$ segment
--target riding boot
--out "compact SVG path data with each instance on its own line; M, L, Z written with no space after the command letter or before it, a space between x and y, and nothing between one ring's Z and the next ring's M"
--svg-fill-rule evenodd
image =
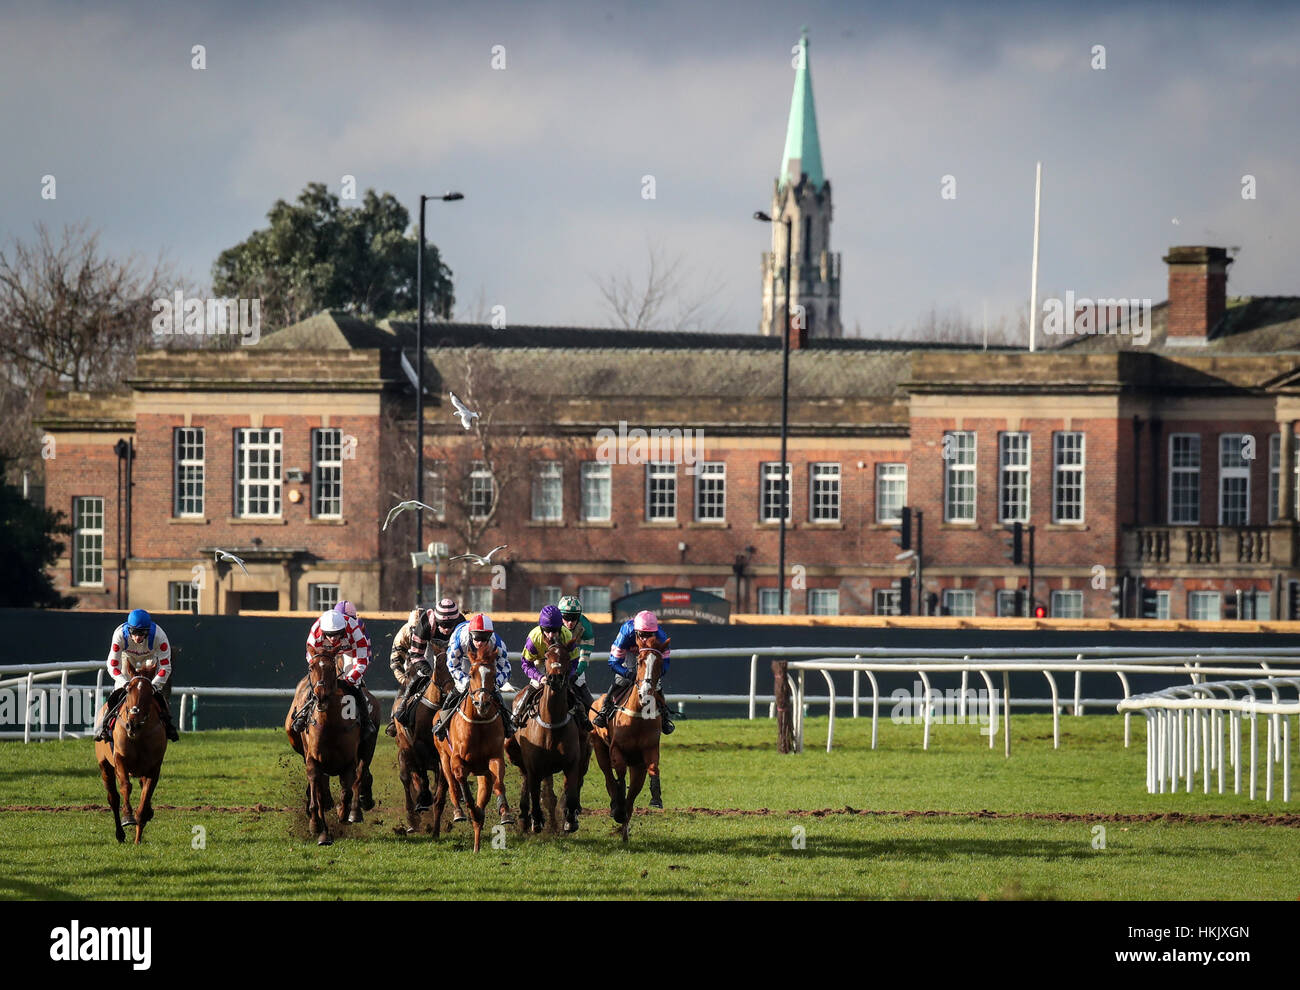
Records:
M375 733L378 727L374 723L370 715L368 702L359 686L346 681L341 681L344 691L355 699L359 726L363 738Z
M649 781L651 798L649 804L651 808L662 810L663 806L661 792L661 779L659 775L649 775Z
M585 731L589 732L592 728L588 713L592 703L589 691L586 690L585 686L570 682L571 692L571 712L580 727Z
M414 678L408 677L403 683L396 699L390 719L384 732L391 737L396 737L396 723L400 721L405 712L407 696Z
M164 726L168 740L175 742L179 740L179 733L173 721L168 704L164 695L160 693L156 695L160 718Z
M661 733L666 736L672 734L675 728L671 718L670 709L664 697L662 691L657 693L657 699L661 708Z
M309 694L302 708L296 713L292 725L293 731L301 735L305 730L307 726L315 707L315 695Z
M631 682L620 675L615 677L614 683L606 694L604 705L593 721L594 725L599 728L605 728L610 720L614 715L619 706L616 697L620 692L620 690Z
M584 719L588 718L587 713L594 705L594 699L589 688L584 679L581 683L575 682L572 683L573 690L579 704L581 705ZM589 719L587 723L589 729L590 727Z
M436 738L445 740L448 723L453 716L458 706L464 697L464 691L452 689L443 704L433 728L433 733Z
M506 737L509 738L515 734L516 730L510 715L509 707L504 701L498 689L494 688L492 692L493 699L496 703L501 715Z
M111 735L108 727L121 704L125 700L126 690L125 686L113 690L107 698L102 720L96 727L93 739L97 741L110 741Z

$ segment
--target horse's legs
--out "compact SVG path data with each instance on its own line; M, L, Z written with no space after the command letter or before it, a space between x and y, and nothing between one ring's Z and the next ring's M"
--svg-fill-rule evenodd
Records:
M449 778L445 770L445 757L439 752L439 757L443 768L438 774L435 791L432 800L433 834L437 839L441 833L442 821L449 784Z
M559 824L557 816L557 800L554 790L553 775L548 774L542 777L545 791L546 815L550 833L556 833L559 829Z
M312 828L316 835L318 845L328 845L332 842L324 816L325 809L322 791L328 793L328 778L323 773L314 759L305 761L308 777L308 792L309 796L308 809Z
M477 799L471 806L473 810L474 820L474 851L479 853L482 829L485 819L485 808L494 783L491 779L491 771L478 775ZM468 782L467 785L466 783L468 801Z
M520 777L519 822L521 833L526 834L529 830L531 818L530 780L526 767L519 765Z
M505 759L498 757L489 761L489 773L492 778L492 791L496 796L499 813L499 823L505 825L513 824L515 819L510 810L505 792Z
M339 775L342 803L340 810L340 820L352 823L360 823L364 821L364 817L361 802L361 776L356 766L346 766Z
M531 806L531 820L526 816L524 820L526 830L531 823L531 829L533 833L539 833L543 830L544 822L543 810L541 802L541 793L543 778L549 782L549 777L541 771L541 766L535 766L535 772L529 775L528 783Z
M399 778L402 784L405 807L408 824L407 830L408 834L415 832L419 825L419 815L415 810L415 803L412 792L414 782L412 770L413 755L410 749L402 746L399 737L398 754L398 760Z
M124 827L129 827L137 824L135 815L132 809L131 796L131 778L126 769L125 762L119 760L116 767L118 787L121 793L122 806L124 813L122 823Z
M610 749L600 737L593 734L593 748L598 764L604 775L606 788L610 801L610 812L617 822L621 811L618 785L612 769L612 755Z
M647 775L646 766L642 764L630 767L630 778L624 803L625 817L622 829L622 839L624 843L628 841L630 826L635 800L643 785Z
M570 833L578 830L578 810L580 806L580 792L582 784L582 777L580 771L580 763L576 762L564 772L564 791L565 799L564 832Z
M107 792L111 810L113 814L115 825L115 835L119 842L125 842L125 833L120 818L120 799L116 786L116 772L114 766L105 760L100 761L101 778Z
M153 771L151 775L142 778L140 803L136 815L137 820L135 844L140 844L145 826L152 818L154 814L151 803L152 795L157 783L160 769Z
M375 806L373 795L373 776L370 768L373 761L374 752L378 741L378 731L368 737L364 737L359 741L358 754L358 774L357 807L364 810L372 810ZM377 721L379 717L379 709L376 704L370 707L371 719Z

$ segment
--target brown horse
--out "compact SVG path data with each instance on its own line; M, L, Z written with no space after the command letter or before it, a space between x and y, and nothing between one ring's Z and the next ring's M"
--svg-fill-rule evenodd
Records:
M458 789L472 814L475 853L480 850L481 836L489 790L495 793L500 814L500 824L507 825L515 821L506 801L503 778L505 766L504 748L505 730L493 694L495 675L491 639L479 644L471 640L468 650L471 666L469 685L465 698L448 724L446 738L436 740L442 768L442 776L434 800L434 836L438 836L448 786ZM476 803L471 797L468 787L468 777L471 773L478 777L478 797Z
M658 648L643 646L638 650L636 670L637 686L616 712L606 728L593 728L592 739L596 758L605 776L607 790L611 801L611 814L620 825L623 843L628 841L632 808L648 774L658 776L661 721L658 698L662 667L662 656ZM603 697L596 700L595 710L599 711L603 703ZM630 784L625 780L630 769Z
M533 833L542 832L541 784L545 781L548 793L552 828L555 828L555 800L551 782L554 774L563 772L565 793L564 832L577 832L580 793L583 780L585 735L572 715L568 672L570 667L569 650L557 643L548 648L545 663L545 673L535 715L522 726L507 745L507 753L522 775L520 810L524 832L531 823Z
M414 727L410 731L402 721L397 722L398 767L404 793L408 825L405 831L410 835L418 830L421 812L429 811L433 805L428 774L431 769L441 787L441 762L432 731L433 724L444 700L454 687L447 667L445 649L435 653L430 681L420 696L409 700L407 705L414 706L414 713L408 717ZM453 794L457 821L466 820L457 795Z
M308 675L300 684L285 722L285 731L294 750L303 756L307 775L306 810L319 845L329 845L332 841L323 815L334 805L330 790L329 778L334 775L340 778L341 802L338 812L340 821L363 822L362 806L360 750L362 742L359 715L355 710L355 700L338 688L337 650L311 648ZM315 698L315 710L305 731L300 735L293 728L294 715L306 701L308 693Z
M95 741L95 754L114 817L116 839L125 842L124 826L135 825L135 844L141 843L144 828L154 815L151 799L158 780L168 741L159 713L152 683L155 665L146 665L137 670L126 660L126 669L129 680L126 693L113 730L112 743ZM130 800L131 776L141 780L141 797L138 809L132 813ZM125 819L121 815L121 806L125 806Z

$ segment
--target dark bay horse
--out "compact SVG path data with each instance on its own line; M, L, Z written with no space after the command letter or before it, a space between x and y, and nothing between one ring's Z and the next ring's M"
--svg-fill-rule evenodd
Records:
M411 730L401 721L397 721L398 769L404 792L408 825L406 829L407 835L418 831L421 812L429 811L434 804L427 773L432 770L438 783L442 785L441 761L431 729L444 700L453 689L453 683L446 664L446 655L444 649L434 655L428 684L418 698L412 698L407 704L415 709L407 714ZM457 794L452 794L457 821L466 820Z
M569 685L570 652L557 643L549 647L545 661L545 673L535 715L519 728L514 737L507 745L507 753L522 775L520 810L524 830L531 824L533 833L542 832L541 784L545 782L548 790L552 829L555 827L555 802L551 781L554 774L563 772L565 797L564 828L565 833L577 831L579 802L585 764L583 751L588 742L571 712L572 698Z
M146 665L137 670L126 660L127 691L113 730L112 743L95 741L95 755L114 817L116 839L125 842L124 826L135 826L135 844L141 843L144 828L154 815L151 799L158 780L168 741L157 707L152 681L157 667ZM138 809L131 811L130 794L132 776L141 780L141 797ZM120 813L125 806L125 817Z
M354 699L338 688L337 650L311 648L308 675L300 684L285 722L285 731L294 750L303 756L307 775L306 810L319 846L332 843L324 815L334 804L330 791L329 777L339 776L341 790L340 821L363 822L359 751L362 743L359 717ZM315 698L315 708L311 720L301 735L293 729L294 715L307 700L308 693Z
M636 666L636 686L604 729L593 728L592 741L597 762L604 773L612 817L620 824L623 843L628 841L632 808L648 774L657 776L659 769L661 722L658 694L662 670L662 656L659 649L642 646L638 651ZM603 697L596 700L595 710L599 710L603 703ZM630 784L626 779L630 769Z
M495 679L494 653L492 641L480 643L471 642L468 649L471 666L469 686L463 701L447 725L446 738L436 740L442 768L442 777L434 801L434 836L438 835L448 787L457 788L471 811L474 831L474 852L480 851L481 836L489 790L496 794L501 824L508 825L515 821L506 801L503 778L505 766L504 746L505 730L493 694ZM471 773L478 777L478 801L472 800L468 787L468 778Z

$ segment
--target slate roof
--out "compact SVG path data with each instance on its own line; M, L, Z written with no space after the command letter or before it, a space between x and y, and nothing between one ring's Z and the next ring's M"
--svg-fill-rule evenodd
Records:
M1118 350L1139 350L1175 356L1284 353L1300 351L1300 297L1236 297L1228 299L1226 313L1211 331L1205 344L1189 346L1169 345L1167 338L1168 302L1162 302L1152 307L1150 342L1145 346L1139 346L1130 332L1112 335L1063 336L1059 347L1088 352L1106 352Z

